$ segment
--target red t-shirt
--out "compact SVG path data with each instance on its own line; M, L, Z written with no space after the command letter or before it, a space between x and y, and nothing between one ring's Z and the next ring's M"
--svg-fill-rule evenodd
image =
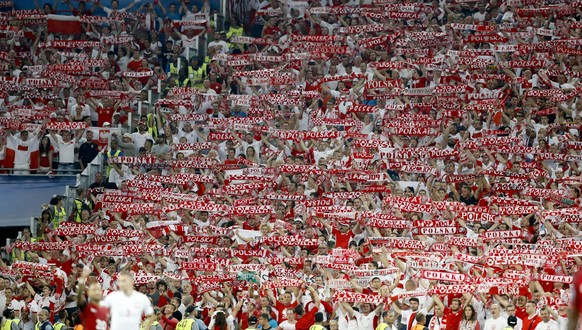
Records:
M238 158L235 157L235 158L231 160L232 159L225 159L224 164L230 165L234 165L238 164L239 161Z
M48 151L46 155L40 154L40 159L39 166L44 167L49 167L50 165L49 154ZM54 149L53 146L50 146L50 151L53 151L54 153Z
M332 234L335 238L336 244L336 248L339 248L348 249L350 240L354 237L354 233L350 230L345 234L342 234L339 229L334 228L333 227Z
M530 317L526 316L523 320L522 318L523 323L522 330L534 330L538 324L542 321L541 317L537 314L536 314L532 317Z
M73 266L73 261L69 259L63 263L62 263L57 259L52 259L47 262L52 263L53 263L58 267L62 269L65 273L69 274L72 272Z
M109 318L109 311L106 307L102 307L89 301L81 311L81 318L83 326L85 330L104 330L108 329L107 323Z
M460 309L455 312L449 308L445 308L444 313L444 322L446 325L447 330L457 330L459 329L463 314L463 308L458 308Z
M525 311L525 307L520 307L516 306L516 316L521 319L524 320L526 317L527 319L527 313Z
M286 320L285 310L291 308L295 308L297 305L297 301L294 302L288 305L284 305L284 304L277 300L275 306L277 310L277 319L278 323L281 323Z
M140 59L138 60L133 60L129 62L127 66L128 70L132 71L136 71L140 68L142 67L142 60Z
M221 94L222 90L222 85L219 83L211 83L210 86L210 88L214 90L217 94Z
M270 26L265 26L263 32L263 34L264 36L277 34L277 35L281 33L281 30L276 26L268 27Z
M106 122L112 123L112 121L114 110L112 107L106 108L102 107L98 107L97 109L98 117L98 127L103 127L103 124Z
M244 329L248 328L248 320L250 316L254 316L258 318L260 315L259 311L257 310L256 309L253 313L253 314L250 315L246 312L241 314L240 320L241 320L242 329Z

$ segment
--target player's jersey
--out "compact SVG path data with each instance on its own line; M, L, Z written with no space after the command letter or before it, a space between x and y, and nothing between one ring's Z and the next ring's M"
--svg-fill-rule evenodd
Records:
M117 291L106 296L105 299L100 302L100 305L109 308L111 316L110 330L139 330L142 317L152 315L154 312L151 302L147 296L134 290L130 295L127 295L121 291Z
M81 312L81 317L83 326L85 330L107 330L108 328L107 323L109 319L109 312L108 308L100 306L96 304L89 302L84 307Z

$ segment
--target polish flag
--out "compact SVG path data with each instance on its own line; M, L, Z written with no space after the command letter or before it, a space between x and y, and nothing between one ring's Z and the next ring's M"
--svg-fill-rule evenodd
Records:
M82 29L81 25L80 18L76 16L71 16L48 14L48 33L65 34L78 34L82 33Z

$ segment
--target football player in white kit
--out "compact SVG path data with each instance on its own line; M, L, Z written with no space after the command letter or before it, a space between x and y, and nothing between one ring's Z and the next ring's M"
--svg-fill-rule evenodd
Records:
M134 281L131 273L121 273L118 279L118 283L119 291L113 292L108 295L100 303L100 305L109 308L111 319L110 330L139 330L143 315L147 316L144 329L148 329L154 320L155 316L151 302L147 296L134 290Z

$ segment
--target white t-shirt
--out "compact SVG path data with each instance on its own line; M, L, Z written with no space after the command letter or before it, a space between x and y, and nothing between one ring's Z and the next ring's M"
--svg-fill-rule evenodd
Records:
M147 296L134 290L129 296L119 290L106 296L107 297L99 304L110 309L111 317L111 321L110 330L139 330L141 321L143 315L150 316L154 311L151 302Z
M407 326L407 330L408 328L409 319L413 316L413 313L415 318L416 314L421 313L425 315L427 314L426 310L422 309L419 309L415 311L410 310L412 309L408 309L406 310L402 310L401 313L401 323ZM417 323L415 319L413 319L411 325L412 326L413 326Z
M5 308L6 310L6 302L7 304L6 297L3 289L1 292L0 290L0 309L4 310Z
M34 299L34 300L40 308L46 307L50 307L51 303L55 304L57 300L54 296L44 297L38 294L35 294Z
M33 315L39 312L40 308L37 303L33 300L27 303L22 300L19 300L13 299L10 305L11 308L20 313L21 313L23 308L27 308L32 315ZM18 316L21 314L17 314Z
M103 12L104 10L107 15L107 17L109 17L114 13L123 13L127 10L125 8L114 10L110 8L104 7L103 8Z
M58 146L59 152L59 162L65 164L75 163L75 151L76 143L74 139L72 139L66 143L60 135L56 135L56 141L53 140L49 134L49 138L51 138L51 143L55 144L55 142Z
M560 325L555 320L551 320L551 319L547 322L541 322L536 326L535 330L560 330Z
M507 325L507 319L505 318L499 317L496 319L490 318L486 320L485 324L484 325L483 330L500 330L504 329Z
M144 147L145 143L147 139L153 139L152 135L148 132L146 132L142 134L138 132L131 133L132 139L136 147L136 150L139 150L139 148Z
M280 324L279 323L279 327L283 330L295 330L296 328L295 322L294 324L290 324L289 321L285 321Z
M364 330L373 330L374 328L374 319L376 316L376 314L372 312L367 315L357 312L355 312L355 316L358 322L359 329Z

